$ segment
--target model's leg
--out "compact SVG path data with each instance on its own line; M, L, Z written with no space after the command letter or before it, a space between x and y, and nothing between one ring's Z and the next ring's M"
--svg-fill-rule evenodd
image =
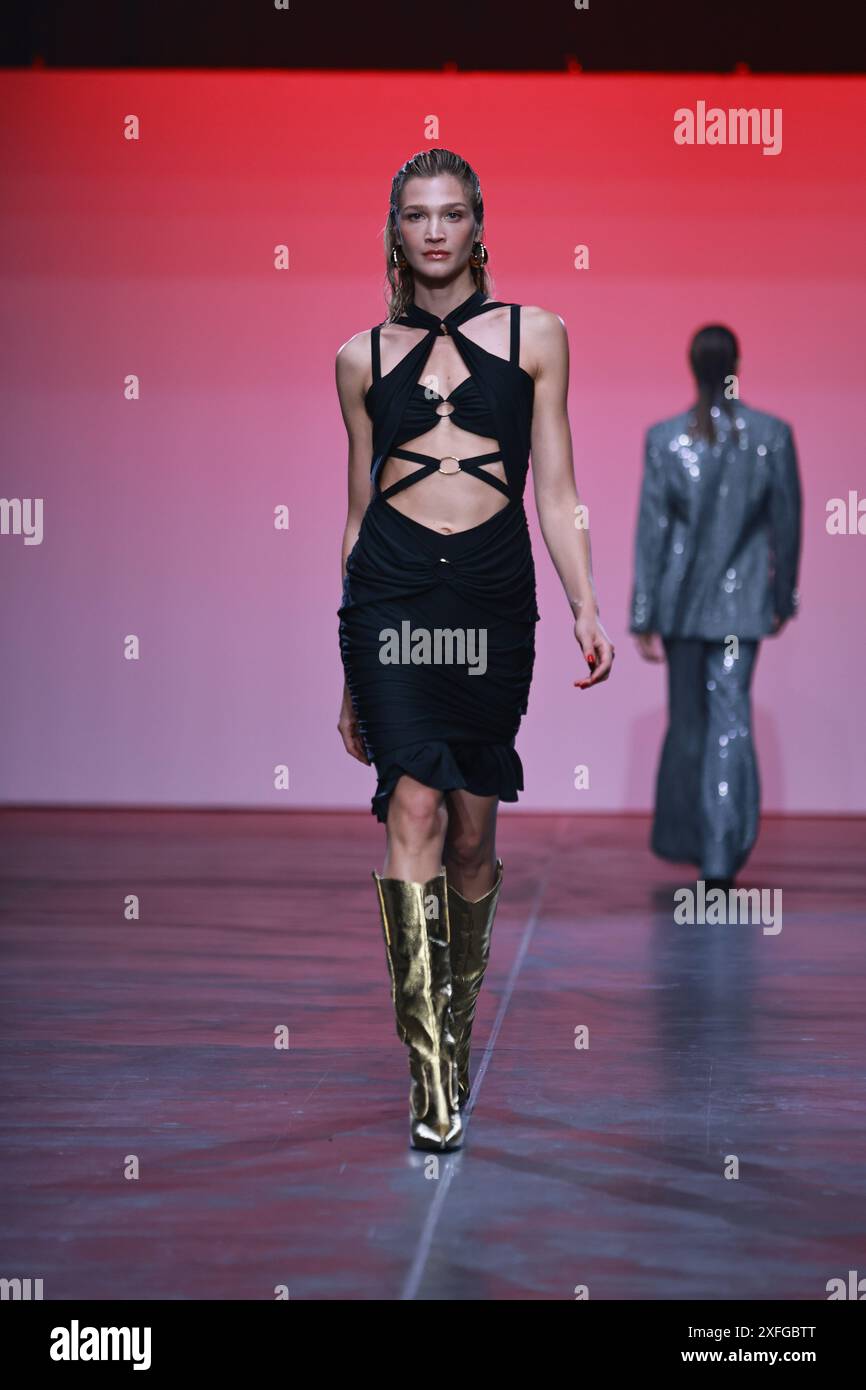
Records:
M496 876L495 839L498 800L497 796L481 797L460 789L447 793L448 821L443 853L449 882L465 899L475 900L483 896L493 886Z
M699 863L701 856L701 831L699 818L696 812L700 799L702 765L706 738L706 711L704 681L704 643L691 639L664 639L668 676L668 725L658 768L651 846L655 854L668 859Z
M751 702L751 682L758 650L757 641L740 641L738 657L727 656L724 643L706 643L705 670L707 697L707 724L701 794L701 812L704 846L701 870L703 878L730 879L743 864L755 843L759 819L760 788L753 736Z
M419 782L405 773L399 778L389 800L386 830L387 844L383 876L424 883L440 873L443 863L443 847L448 821L444 793Z
M410 1138L414 1148L447 1150L460 1146L462 1135L451 1002L452 995L447 883L441 855L448 818L443 794L404 774L399 778L388 804L386 864L382 875L373 874L378 896L398 1034L408 1048L412 1085L410 1099Z
M444 853L448 886L447 890L450 928L453 1015L459 1103L462 1107L469 1098L471 1032L479 993L489 959L493 925L502 881L502 861L495 858L495 838L498 801L497 797L479 797L465 791L448 793L449 821Z

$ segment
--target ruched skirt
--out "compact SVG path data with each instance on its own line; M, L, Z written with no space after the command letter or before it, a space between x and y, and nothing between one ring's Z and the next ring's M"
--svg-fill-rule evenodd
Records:
M377 494L369 505L347 563L339 617L340 653L361 739L379 778L370 810L385 823L390 797L402 773L443 792L460 789L514 803L523 787L523 768L514 744L522 716L526 713L535 657L535 626L539 619L531 542L523 502L512 502L481 524L446 536L405 516Z

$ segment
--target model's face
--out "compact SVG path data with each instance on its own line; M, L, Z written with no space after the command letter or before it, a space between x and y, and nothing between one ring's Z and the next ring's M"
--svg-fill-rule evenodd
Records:
M462 184L454 175L440 175L430 178L410 178L403 187L397 226L402 250L413 271L433 280L450 280L467 266L473 243L483 234L478 230Z

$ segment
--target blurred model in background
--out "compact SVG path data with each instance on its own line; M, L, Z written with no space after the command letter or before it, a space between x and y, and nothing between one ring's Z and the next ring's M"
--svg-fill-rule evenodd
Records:
M801 491L792 429L784 420L746 405L737 395L739 348L735 335L726 327L710 324L692 338L688 357L697 384L697 400L690 409L652 426L647 433L635 552L635 575L630 624L643 658L668 663L669 721L658 772L651 848L662 858L699 864L702 879L717 886L728 886L754 846L759 821L760 791L751 708L751 685L761 638L779 633L798 608L797 584L801 536Z

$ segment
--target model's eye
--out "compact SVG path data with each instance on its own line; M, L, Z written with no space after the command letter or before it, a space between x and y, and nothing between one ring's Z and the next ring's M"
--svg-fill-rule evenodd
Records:
M412 221L425 215L419 211L412 211L404 214L405 219ZM450 210L443 216L452 217L461 220L463 216L462 210Z

